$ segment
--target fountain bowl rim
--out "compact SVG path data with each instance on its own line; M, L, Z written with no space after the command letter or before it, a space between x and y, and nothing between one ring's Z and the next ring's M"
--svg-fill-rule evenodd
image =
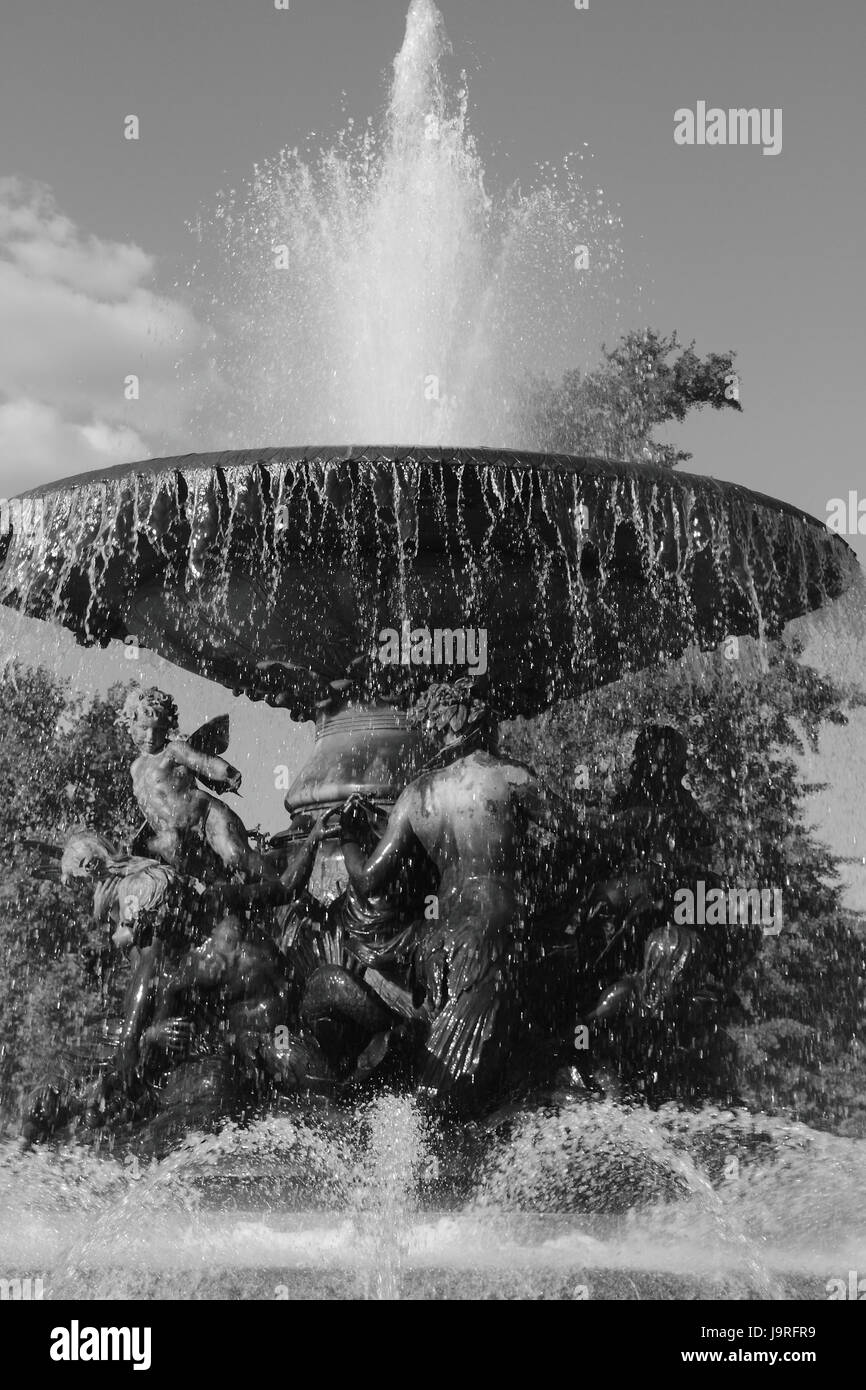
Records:
M622 478L630 475L699 492L721 494L783 513L825 530L855 556L844 537L830 530L826 523L792 503L752 490L744 485L651 462L611 460L593 456L480 446L336 445L272 446L158 457L124 463L53 480L19 495L30 499L45 498L61 490L97 485L143 474L154 476L200 471L207 472L303 464L325 467L343 464L445 466L485 469L498 467L540 473L554 473L593 477Z

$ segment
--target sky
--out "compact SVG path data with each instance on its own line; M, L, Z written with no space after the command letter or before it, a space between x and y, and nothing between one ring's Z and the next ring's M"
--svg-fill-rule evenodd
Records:
M625 258L646 320L706 350L736 349L744 411L695 415L674 437L695 455L692 467L787 499L824 518L830 498L866 491L860 406L866 361L860 238L866 212L862 87L866 9L859 0L728 0L591 0L585 12L562 0L443 0L443 13L457 59L469 72L473 127L491 178L528 178L538 161L556 160L588 143L597 180L622 213ZM334 133L347 112L362 118L382 108L385 80L405 26L404 0L291 0L287 11L261 0L241 5L212 0L44 0L37 6L5 6L0 31L0 487L7 496L37 481L98 465L194 447L184 364L207 338L208 328L181 294L193 250L186 224L249 174L254 163L311 133ZM721 107L783 108L782 154L767 158L758 147L677 146L673 111L701 101ZM125 402L122 377L139 369L148 377L141 401ZM140 140L123 139L124 117L139 116ZM863 557L865 536L852 539Z
M653 326L707 351L736 350L743 412L705 412L669 433L695 456L688 467L783 498L824 519L830 500L856 490L866 500L862 415L866 346L861 239L866 213L862 94L866 6L859 0L590 0L584 11L563 0L441 0L457 61L468 70L472 125L491 181L531 180L536 165L586 147L595 178L621 217L624 262L636 318L621 327ZM38 5L6 4L0 19L0 495L105 464L195 449L195 384L189 365L207 351L212 325L185 289L195 248L188 226L263 160L312 133L328 139L352 114L362 119L381 110L391 62L403 38L407 0L293 0L279 11L270 0L41 0ZM774 158L757 147L676 145L674 112L701 102L718 107L782 108L783 148ZM124 399L125 374L139 372L148 385L137 402ZM140 120L139 140L124 140L124 121L131 112ZM251 445L307 442L285 438L248 440ZM866 558L866 534L848 539Z

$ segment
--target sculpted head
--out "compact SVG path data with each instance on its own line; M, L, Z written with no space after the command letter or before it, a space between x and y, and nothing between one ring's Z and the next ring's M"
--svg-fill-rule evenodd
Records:
M108 867L117 857L115 850L108 840L92 832L81 832L72 835L66 842L61 859L61 878L64 883L68 883L70 879L89 879L96 880L103 877Z
M177 729L178 719L176 704L171 696L154 687L144 690L136 690L130 693L124 705L121 720L126 726L137 749L143 753L158 752L164 746L172 732Z
M632 759L631 772L633 782L648 785L661 784L668 787L680 784L687 770L688 745L685 738L674 726L647 724L641 728L636 740Z
M496 725L491 706L478 692L479 684L471 675L449 682L434 682L412 702L408 714L409 722L420 727L424 733L444 747L458 743L474 747L492 748L495 742Z

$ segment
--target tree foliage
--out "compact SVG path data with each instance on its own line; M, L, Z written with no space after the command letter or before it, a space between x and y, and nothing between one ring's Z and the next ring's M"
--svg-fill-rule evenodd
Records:
M733 997L724 1016L719 1042L730 1054L736 1093L759 1109L787 1111L812 1124L866 1135L866 1057L861 1043L866 1027L866 934L861 920L841 909L836 860L806 822L807 796L821 788L803 780L796 758L808 745L816 749L823 724L846 724L850 710L866 703L861 692L836 685L803 662L799 644L782 640L761 651L744 643L741 659L728 661L721 652L685 660L661 671L639 673L529 721L516 721L509 729L504 743L566 793L605 807L624 780L635 733L643 723L670 723L686 733L690 746L688 783L717 832L714 867L731 885L781 888L785 926L778 937L765 936L756 958L737 961L737 928L729 935L731 960L736 973Z
M21 846L28 839L60 844L72 830L85 825L123 843L138 821L131 791L128 748L114 721L125 688L119 686L90 702L72 696L66 684L43 669L27 669L13 662L0 676L0 842L4 872L0 895L0 965L5 986L0 997L0 1113L11 1114L25 1091L46 1079L81 1067L81 1052L93 1038L106 1001L108 945L105 930L92 919L92 890L33 876L43 856Z
M712 353L702 360L695 352L693 343L682 349L675 333L668 338L648 329L625 334L614 349L603 351L603 364L592 372L567 371L557 384L546 380L532 384L525 407L528 435L536 448L553 453L567 453L674 467L692 456L652 437L658 426L683 421L690 410L704 407L741 409L733 353Z

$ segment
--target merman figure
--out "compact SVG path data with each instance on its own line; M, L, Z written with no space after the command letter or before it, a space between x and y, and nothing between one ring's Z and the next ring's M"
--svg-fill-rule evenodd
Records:
M520 962L526 946L527 922L521 887L521 859L525 849L523 827L538 814L544 797L534 773L524 765L497 755L494 715L470 676L431 685L413 705L410 715L440 746L425 770L405 788L392 809L385 834L367 858L359 843L367 823L363 807L350 800L342 815L342 847L350 882L363 894L380 892L399 877L407 860L420 844L437 872L436 916L420 925L415 963L416 977L425 988L431 1022L421 1058L419 1082L423 1094L450 1101L458 1112L474 1111L496 1097L505 1071L519 1061L518 1037L521 1029Z

